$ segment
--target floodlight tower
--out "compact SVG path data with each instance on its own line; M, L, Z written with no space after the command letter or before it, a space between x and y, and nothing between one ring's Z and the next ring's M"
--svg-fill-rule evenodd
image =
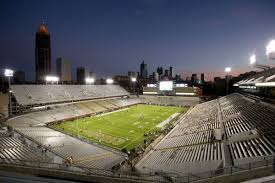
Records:
M253 53L250 57L250 65L254 66L253 67L261 69L266 70L270 69L270 67L265 65L256 64L257 58L256 60L256 55L254 54Z
M52 86L55 81L57 85L58 84L59 78L55 76L47 76L45 77L46 83L47 84L49 82L51 82Z
M231 68L230 67L226 67L225 69L225 73L230 73L231 72ZM227 96L228 94L228 88L229 78L228 80L229 76L230 75L226 75L227 87Z
M269 58L267 59L275 60L275 40L272 40L267 44L266 49L266 56Z
M107 80L106 78L106 82L108 85L112 85L113 83L113 79L108 78Z
M137 79L134 77L132 77L131 80L134 87L133 86L134 91L133 91L135 94L135 87Z
M93 85L95 81L95 80L96 79L92 78L89 77L85 79L86 84L88 84Z
M11 99L12 91L10 85L11 85L10 80L11 77L13 77L14 71L10 69L5 69L4 74L8 79L8 83L9 97L9 106L10 110L9 111L9 115L12 115L12 108Z

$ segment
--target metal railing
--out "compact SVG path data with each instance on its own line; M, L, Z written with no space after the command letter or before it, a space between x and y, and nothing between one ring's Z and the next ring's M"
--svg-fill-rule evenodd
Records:
M68 173L75 173L82 174L88 176L100 176L114 178L120 178L132 180L137 180L151 182L165 182L186 183L206 179L226 175L231 175L238 172L254 170L254 169L272 166L275 166L274 161L275 161L274 157L260 161L253 162L239 165L232 166L210 171L203 172L194 174L181 175L177 173L153 172L149 173L129 172L125 172L114 170L110 170L94 168L85 167L73 165L69 165L53 163L46 162L40 161L35 161L12 159L0 158L0 165L12 165L28 167L33 168L38 168L53 171L65 171Z

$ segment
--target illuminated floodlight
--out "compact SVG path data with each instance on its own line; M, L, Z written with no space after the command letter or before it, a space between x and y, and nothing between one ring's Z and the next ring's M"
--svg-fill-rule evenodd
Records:
M155 84L147 84L147 88L148 87L152 88L150 87L154 88L152 87L157 87L157 85Z
M252 65L256 63L256 55L254 54L250 56L250 64Z
M59 78L55 76L46 76L45 80L46 78L46 82L58 82L59 80Z
M227 73L231 72L231 68L230 67L226 67L225 70L226 74Z
M256 83L254 84L258 87L275 87L275 82L265 82L261 83Z
M268 55L274 52L275 52L275 40L271 40L266 47L266 55Z
M188 84L180 83L181 84L176 84L176 87L188 87Z
M5 69L4 74L6 77L13 77L14 71L10 69Z
M95 78L86 78L85 80L87 84L93 84L95 80L93 79Z
M131 80L132 82L136 82L138 80L136 78L132 77Z
M113 79L108 78L106 81L107 84L113 84Z

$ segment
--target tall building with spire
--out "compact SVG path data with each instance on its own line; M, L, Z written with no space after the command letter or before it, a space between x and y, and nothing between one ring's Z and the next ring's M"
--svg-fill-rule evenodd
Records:
M36 82L41 83L45 81L45 76L51 74L51 52L50 35L44 23L41 23L37 32L36 31L35 46L35 58L36 78Z

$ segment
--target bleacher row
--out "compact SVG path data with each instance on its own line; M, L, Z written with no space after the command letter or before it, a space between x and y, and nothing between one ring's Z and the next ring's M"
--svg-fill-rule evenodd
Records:
M117 85L11 85L11 87L13 94L16 98L18 104L23 106L27 105L40 104L52 103L65 102L75 100L84 100L109 97L122 96L129 95L129 93L121 87Z
M253 102L239 94L235 93L224 97L197 105L182 118L173 130L140 161L136 166L139 171L144 172L155 170L160 170L166 172L172 172L193 173L203 171L214 170L222 167L225 156L229 155L233 161L233 165L237 165L254 161L258 161L275 155L275 112L274 108L269 107ZM226 152L225 147L229 147L229 154Z
M217 100L197 105L189 112L184 115L184 117L180 119L179 124L150 152L136 166L137 169L143 172L149 171L141 167L148 167L149 170L156 169L166 172L190 172L201 171L211 164L211 168L218 168L222 162L222 146L221 142L213 139L214 135L213 130L220 127L218 119L218 109ZM202 166L198 167L198 162Z
M89 101L77 103L72 103L68 105L62 105L58 106L45 110L31 113L10 119L8 122L9 125L15 127L23 127L38 126L42 126L48 123L56 121L60 121L77 117L82 116L95 114L117 109L127 106L139 103L139 99L130 99L118 98L116 99L109 99L103 100Z
M254 103L248 100L243 96L239 94L233 94L219 99L219 103L221 108L225 130L229 142L232 141L229 145L233 160L234 164L240 164L249 161L254 161L265 158L275 155L275 140L274 136L275 124L275 111L273 108L265 106L262 104Z
M139 96L139 97L142 103L150 104L163 105L181 106L194 106L198 104L199 102L199 97L187 97L179 96L181 97L173 96L159 96L143 95Z
M20 141L19 140L14 138L15 137L6 136L6 134L2 135L0 135L0 162L11 163L17 162L17 160L39 161L47 161L48 159L40 154L34 151L30 148L25 145Z
M90 168L101 168L108 169L124 160L124 157L119 154L109 151L95 145L89 144L65 134L46 127L27 127L25 128L16 128L17 131L27 137L31 140L46 147L50 147L50 151L54 152L61 157L65 159L68 157L73 156L74 164L79 165L84 165Z

